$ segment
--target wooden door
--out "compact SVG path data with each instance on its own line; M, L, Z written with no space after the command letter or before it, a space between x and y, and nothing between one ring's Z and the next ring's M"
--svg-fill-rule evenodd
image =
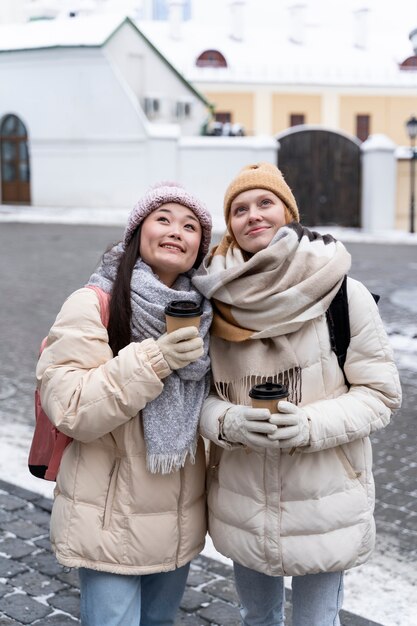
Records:
M318 129L303 129L293 131L278 137L280 148L278 155L278 165L296 198L302 222L308 226L327 225L338 225L348 227L360 227L360 197L361 179L359 142L335 132Z
M18 117L14 115L7 115L3 120L0 127L0 152L1 174L1 200L2 204L13 203L30 204L30 169L28 143L27 131L24 125Z

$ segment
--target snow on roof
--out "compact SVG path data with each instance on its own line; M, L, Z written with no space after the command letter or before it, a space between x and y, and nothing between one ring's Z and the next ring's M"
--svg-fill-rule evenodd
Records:
M124 16L113 14L108 15L93 15L95 16L41 20L25 23L0 25L0 52L57 47L102 46L124 20Z
M414 0L397 0L394 7L389 3L381 2L346 0L342 3L326 0L307 1L295 31L300 35L301 42L297 43L291 39L294 30L287 4L265 0L246 3L243 24L243 37L241 41L230 37L231 19L227 9L229 3L222 3L222 7L214 0L216 7L211 6L211 12L203 13L201 8L195 19L181 24L180 39L170 37L170 26L167 22L137 21L139 28L189 80L199 83L262 83L298 85L305 84L386 87L415 87L417 83L417 71L399 70L399 64L414 52L408 35L417 24L417 8ZM216 49L226 57L228 68L197 67L195 61L203 51ZM355 9L369 7L363 26L365 44L363 48L355 46L355 18Z
M200 84L268 84L298 87L335 85L348 87L397 88L415 88L417 84L417 70L399 70L399 64L414 53L408 34L417 27L417 8L415 0L396 0L395 4L380 0L306 0L302 3L293 3L292 8L297 7L298 18L290 17L291 0L286 3L268 0L247 0L241 4L243 19L242 40L233 39L230 35L232 21L229 2L222 0L212 0L208 3L198 0L193 3L192 20L181 23L179 39L171 37L169 22L136 20L137 27L174 67L189 81ZM102 46L126 18L119 13L106 12L88 16L37 21L24 24L0 25L0 51L7 51L70 46ZM213 49L220 51L227 60L227 68L197 67L196 60L203 51ZM355 46L355 27L357 34L362 32L365 45L361 47ZM354 22L359 9L364 19L360 26Z
M118 13L106 13L88 16L68 17L44 20L38 20L26 23L0 25L0 52L9 52L60 47L102 47L106 42L126 20L141 33L140 29L127 17ZM169 58L163 56L155 42L147 42L186 86L206 105L208 104L206 99L178 70L171 62ZM145 40L147 35L142 35Z

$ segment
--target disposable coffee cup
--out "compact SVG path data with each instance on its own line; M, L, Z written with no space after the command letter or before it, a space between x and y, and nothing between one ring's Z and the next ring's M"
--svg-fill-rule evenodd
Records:
M195 326L198 330L202 313L201 307L193 301L182 301L178 300L170 302L165 308L167 333L173 332L173 331L183 327Z
M288 390L286 385L268 382L263 384L259 384L252 387L249 393L252 403L252 408L266 408L272 413L277 413L277 402L280 400L284 400L288 398Z

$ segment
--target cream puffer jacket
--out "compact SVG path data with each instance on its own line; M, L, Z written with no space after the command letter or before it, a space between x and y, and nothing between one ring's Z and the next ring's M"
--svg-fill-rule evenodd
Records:
M324 315L288 336L302 368L302 406L307 415L311 430L310 444L304 448L298 448L293 456L281 450L251 450L219 440L219 420L231 405L212 395L206 400L201 420L201 434L219 445L211 445L209 473L209 531L217 551L247 567L271 576L341 571L367 561L374 544L375 528L373 519L374 491L370 434L388 424L392 411L401 405L401 392L399 379L389 342L373 298L361 283L348 278L348 292L351 334L345 369L351 388L347 389L335 355L331 350L327 323Z
M204 546L206 530L205 495L205 461L204 446L200 440L195 465L187 462L181 471L166 475L148 473L145 463L145 445L140 410L161 393L163 386L161 377L170 370L155 341L151 339L128 345L114 359L108 343L107 331L101 322L98 298L93 290L84 287L71 295L64 304L50 332L47 345L38 362L37 376L41 383L41 398L44 409L57 428L74 439L64 453L57 479L51 522L51 542L58 561L65 566L89 568L121 574L146 574L172 570L189 562Z

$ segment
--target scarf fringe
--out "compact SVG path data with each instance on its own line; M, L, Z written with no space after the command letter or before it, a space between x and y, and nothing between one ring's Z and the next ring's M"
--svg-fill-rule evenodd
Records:
M252 374L235 381L225 382L215 381L215 386L217 393L223 400L237 404L246 405L250 404L249 390L255 385L270 382L277 384L283 384L287 386L289 393L288 400L296 405L300 404L302 397L302 371L301 367L297 366L283 372L269 376Z
M155 453L147 455L147 468L150 473L154 474L158 473L163 474L168 474L180 470L184 465L188 458L191 464L195 464L197 445L197 440L187 450L173 454Z

